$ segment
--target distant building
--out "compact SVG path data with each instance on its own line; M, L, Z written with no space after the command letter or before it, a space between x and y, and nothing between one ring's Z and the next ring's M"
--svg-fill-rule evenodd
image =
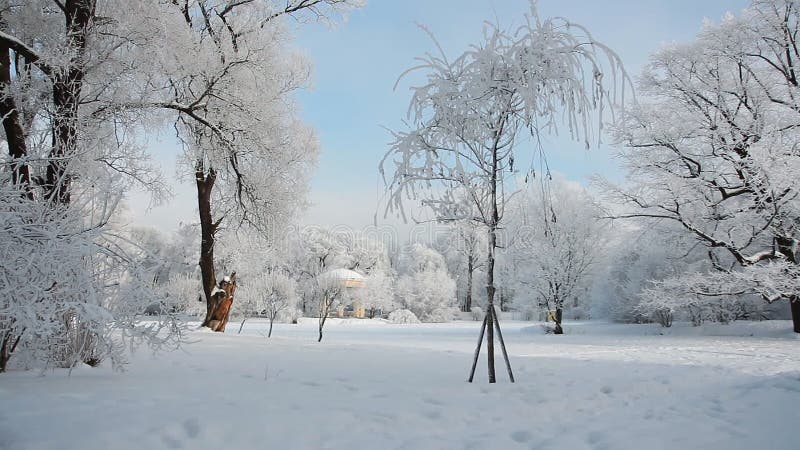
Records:
M345 286L346 290L343 300L337 310L336 315L341 318L346 317L365 318L365 308L360 301L352 301L349 293L353 290L363 288L365 283L365 279L363 275L349 269L339 268L324 273L321 277L338 280Z

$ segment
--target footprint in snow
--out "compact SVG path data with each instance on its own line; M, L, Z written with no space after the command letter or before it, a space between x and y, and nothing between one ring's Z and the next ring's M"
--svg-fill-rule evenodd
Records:
M179 440L167 434L165 434L161 436L161 438L162 442L168 447L174 449L179 449L183 447L182 442Z
M439 406L443 406L443 402L437 399L433 398L427 398L423 399L423 401L428 404Z
M424 413L425 417L426 417L433 420L437 420L443 417L443 413L439 410L431 410L433 411L428 411Z
M606 436L603 432L597 431L590 431L586 437L587 443L588 443L598 450L610 448L609 447L606 442Z
M186 434L189 438L196 438L200 435L201 428L199 420L195 416L183 422L183 427Z
M510 436L513 441L520 443L524 443L529 441L532 439L532 435L529 431L525 430L519 430L511 433Z

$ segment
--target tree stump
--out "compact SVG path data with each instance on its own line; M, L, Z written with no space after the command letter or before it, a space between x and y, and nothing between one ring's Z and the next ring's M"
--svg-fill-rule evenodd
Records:
M230 311L234 298L235 291L237 286L235 271L230 277L226 277L220 282L218 287L213 291L212 300L213 308L206 326L216 332L224 332L226 326L228 322Z

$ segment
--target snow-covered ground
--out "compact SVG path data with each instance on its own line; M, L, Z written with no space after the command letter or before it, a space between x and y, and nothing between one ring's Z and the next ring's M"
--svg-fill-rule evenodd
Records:
M78 368L68 377L66 371L16 372L0 375L0 448L11 450L38 449L76 449L85 450L186 448L191 449L694 449L798 449L794 430L800 423L800 343L786 321L696 328L678 325L662 336L660 327L582 323L566 324L567 336L543 335L540 325L523 322L504 322L504 331L518 383L508 384L502 360L498 359L499 383L488 385L484 358L474 384L465 383L479 327L477 321L432 325L392 325L376 321L331 321L322 344L315 343L314 320L295 325L276 325L272 340L264 337L265 322L248 321L241 336L236 334L238 323L231 323L227 334L193 332L183 350L155 355L140 350L125 373L113 373L107 368Z

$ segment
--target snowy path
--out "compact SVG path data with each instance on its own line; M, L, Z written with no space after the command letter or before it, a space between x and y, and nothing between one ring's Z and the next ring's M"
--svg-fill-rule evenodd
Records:
M749 449L797 449L792 427L800 423L800 359L798 338L654 336L592 332L562 336L546 336L529 330L530 324L507 322L505 331L518 383L508 384L501 364L498 385L486 384L485 361L479 366L476 385L464 383L479 324L463 323L415 326L333 324L321 345L314 342L313 324L277 326L272 340L262 338L263 323L247 324L244 335L194 333L191 338L199 340L180 351L156 356L140 351L127 372L117 375L105 369L76 369L70 378L60 371L44 375L15 372L0 377L0 448L11 450L40 449L371 449Z

